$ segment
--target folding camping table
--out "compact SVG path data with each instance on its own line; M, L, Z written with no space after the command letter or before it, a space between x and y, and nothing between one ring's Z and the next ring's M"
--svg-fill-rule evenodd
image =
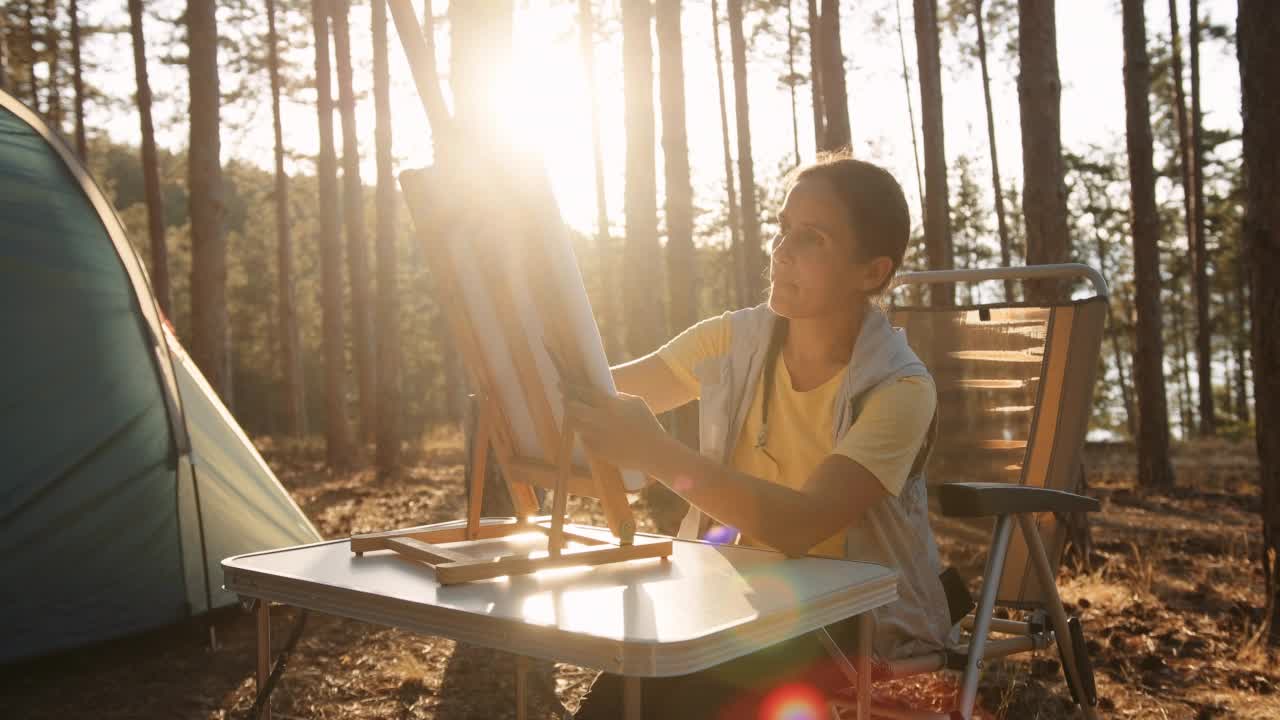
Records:
M897 572L879 565L816 557L794 558L761 549L676 539L671 557L634 560L595 567L576 567L442 586L428 567L392 553L351 554L346 539L231 557L222 562L227 589L258 602L258 682L260 688L270 670L269 601L335 615L440 636L517 654L517 717L525 718L524 673L530 657L601 669L624 677L626 718L640 718L640 678L682 675L702 670L853 616L859 616L861 643L855 662L869 671L871 610L897 600ZM529 533L446 544L452 551L478 558L540 551L547 544L544 533ZM608 530L571 525L573 532L608 537ZM486 517L485 524L515 521ZM859 696L869 700L869 686Z

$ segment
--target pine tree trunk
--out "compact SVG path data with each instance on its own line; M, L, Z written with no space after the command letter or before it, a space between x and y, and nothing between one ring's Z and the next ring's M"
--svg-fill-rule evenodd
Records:
M914 16L918 58L925 169L925 206L924 228L929 270L952 269L955 263L950 227L949 197L944 136L940 59L936 0L914 0ZM944 285L933 289L934 304L954 305L954 286Z
M1022 138L1024 182L1023 203L1025 220L1028 264L1064 263L1070 259L1071 250L1067 219L1066 195L1060 133L1060 101L1061 87L1058 68L1054 0L1019 0L1019 49L1020 69L1018 85ZM1043 301L1059 300L1062 295L1057 282L1028 283L1028 296Z
M141 157L148 222L150 259L150 277L153 291L163 313L172 319L171 294L161 190L159 179L157 151L151 114L152 97L148 79L143 22L142 0L128 0L129 9L137 91L136 95L141 127Z
M299 331L295 301L293 243L290 229L288 179L284 166L285 155L280 107L281 88L278 51L279 39L276 23L276 0L266 0L268 27L267 65L271 87L275 174L274 194L276 222L277 258L277 332L279 336L282 394L286 434L297 436L306 433L304 393L299 345Z
M997 219L1002 266L1008 267L1012 265L1010 237L1005 214L1003 187L1000 175L990 81L988 68L983 11L983 0L974 0L974 14L977 31L977 44L983 89L992 175L994 206ZM1004 280L1005 302L1012 302L1014 298L1014 281Z
M1131 438L1137 439L1138 435L1136 417L1119 338L1121 331L1112 304L1107 307L1107 333L1112 346L1113 359L1116 365L1123 403L1126 415L1126 427ZM1096 250L1098 257L1098 270L1104 277L1108 277L1108 269L1106 261L1106 250L1102 233L1095 228L1095 236Z
M1188 330L1185 319L1187 307L1183 304L1172 314L1176 341L1176 351L1178 355L1178 362L1177 367L1181 383L1179 399L1182 416L1182 439L1188 439L1194 434L1197 424L1195 414L1196 410L1191 383L1191 343L1188 338Z
M360 176L358 138L352 77L349 24L349 0L334 0L333 25L334 49L338 86L343 148L342 162L343 170L343 214L347 243L347 255L352 323L352 354L356 370L359 416L359 438L365 442L373 437L376 421L376 376L374 346L374 328L369 285L369 273L362 184Z
M45 18L44 39L47 71L46 98L46 117L50 125L62 132L63 126L63 114L61 97L59 60L61 56L60 37L56 26L57 16L57 0L45 0Z
M381 0L374 0L372 12L373 76L375 111L376 213L377 299L378 310L376 360L377 395L376 400L376 462L379 473L384 476L393 474L398 470L401 441L400 434L400 366L399 301L396 258L397 200L392 155L389 56L385 3Z
M70 0L70 37L72 53L75 126L74 137L77 154L82 162L87 162L88 156L86 134L84 120L84 90L82 72L81 45L81 32L78 16L78 0Z
M1235 373L1236 391L1236 415L1239 422L1248 423L1251 416L1248 399L1247 382L1248 361L1246 347L1249 343L1249 335L1251 320L1249 316L1250 306L1247 295L1248 272L1245 267L1245 250L1240 250L1237 255L1234 271L1236 278L1234 291L1237 326L1234 335L1233 346L1236 363Z
M728 0L727 7L734 81L742 225L742 266L744 273L740 284L746 290L745 305L754 305L762 300L763 280L766 263L762 250L755 191L754 167L751 151L750 118L747 84L746 53L743 25L742 0ZM828 133L831 128L828 119Z
M11 53L9 49L9 19L7 11L0 14L0 90L12 94L13 90L11 78Z
M665 210L667 232L666 255L668 290L668 324L673 332L680 332L697 321L696 262L693 241L693 206L686 123L684 70L681 33L681 0L657 0L655 7L655 25L659 57L659 88L664 166ZM659 532L674 536L688 505L668 489L656 483L647 488L646 497ZM681 441L695 450L698 446L698 411L695 403L689 403L675 411L674 433Z
M226 290L226 239L223 224L223 187L220 163L219 94L217 59L217 32L214 0L189 0L186 13L189 45L190 133L188 178L192 256L191 287L192 356L211 386L225 402L230 402Z
M611 358L620 358L622 351L618 341L619 321L617 309L615 264L609 225L604 163L601 137L599 92L596 81L594 40L595 22L590 0L579 0L579 20L580 42L590 102L592 143L596 208L596 250L601 290L599 308L602 334L607 356Z
M851 133L843 54L841 46L839 0L822 0L820 22L820 41L823 106L825 111L824 150L837 150L851 146Z
M817 0L807 0L810 71L810 80L815 142L815 149L820 150L826 147L825 138L825 110L823 104L823 96L821 78L821 27L818 9Z
M730 252L733 281L728 284L734 294L731 303L740 307L748 305L748 289L744 282L746 276L745 255L742 244L740 219L730 140L721 46L719 32L718 0L711 0L711 10L713 46L715 56L722 141L722 146L730 239Z
M1201 107L1199 48L1200 40L1200 21L1197 0L1190 0L1191 125L1192 176L1195 199L1195 247L1193 252L1196 323L1196 346L1200 423L1199 427L1201 435L1210 436L1216 434L1216 426L1212 380L1212 365L1210 305L1210 292L1207 274L1208 259L1206 218L1203 181L1204 150L1203 145L1203 115Z
M796 166L800 165L799 135L796 86L798 77L796 73L794 60L795 52L795 35L792 0L787 0L787 46L788 86L790 91L791 117L793 128L793 159Z
M1148 487L1172 487L1174 478L1169 456L1169 438L1163 366L1163 342L1161 324L1159 253L1159 224L1155 199L1149 100L1150 72L1145 41L1145 21L1142 0L1123 0L1124 80L1126 107L1126 137L1128 149L1132 209L1137 321L1134 369L1138 391L1140 428L1138 436L1139 484Z
M1280 285L1274 281L1280 271L1280 194L1280 94L1276 93L1280 78L1280 5L1269 0L1239 0L1237 22L1238 54L1241 75L1243 127L1243 154L1246 194L1245 243L1250 278L1254 396L1257 416L1256 433L1262 492L1263 548L1261 553L1269 608L1269 640L1272 645L1280 644L1280 335L1259 319L1280 317Z
M626 268L623 283L627 349L634 358L650 352L662 341L663 310L661 302L657 216L655 139L650 4L645 0L623 0L622 7L624 94L625 98L626 160L624 206L626 233L624 255Z
M317 106L319 122L319 155L317 161L317 179L319 192L322 324L325 388L326 455L330 467L341 468L348 466L352 459L352 443L346 413L345 377L346 373L342 280L342 247L339 231L339 198L336 155L334 145L333 109L329 41L329 19L334 0L312 0L313 24L316 66Z

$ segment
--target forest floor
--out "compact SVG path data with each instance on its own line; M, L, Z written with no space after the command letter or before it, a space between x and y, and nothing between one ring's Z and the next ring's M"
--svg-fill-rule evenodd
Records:
M1081 615L1095 667L1103 717L1174 718L1280 718L1280 655L1255 639L1262 622L1263 582L1257 559L1260 531L1256 462L1250 447L1220 444L1179 447L1174 460L1180 482L1171 492L1151 493L1134 488L1134 457L1123 448L1089 447L1089 491L1102 500L1103 510L1094 516L1092 569L1059 577L1068 611ZM192 718L224 720L245 718L253 700L254 624L251 614L234 607L212 615L221 647L210 651L204 620L0 669L0 716L7 718ZM276 718L513 718L513 660L504 653L313 613L272 700ZM440 431L415 448L411 466L398 478L379 481L370 469L338 474L327 471L318 445L259 441L260 448L294 498L326 537L462 517L465 504L462 440L457 432ZM990 665L980 689L984 717L1053 719L1072 716L1054 651ZM971 580L981 573L981 548L944 526L939 531L944 559ZM931 705L955 690L951 680L936 676L877 690L877 695ZM552 673L555 694L568 708L575 708L595 675L591 670L558 664ZM294 609L273 610L278 643L296 617ZM571 506L578 521L601 523L594 506ZM532 717L556 717L548 704L534 709Z

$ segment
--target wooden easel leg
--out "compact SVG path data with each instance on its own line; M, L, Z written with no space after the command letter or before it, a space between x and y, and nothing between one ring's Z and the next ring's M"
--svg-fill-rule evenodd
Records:
M641 677L623 677L623 692L624 714L625 720L641 720L642 712Z
M492 430L492 414L487 401L481 401L475 439L473 443L471 463L471 476L467 479L470 491L469 496L467 524L467 538L474 540L480 525L481 513L484 496L488 454L490 445L490 434Z
M555 487L550 532L548 538L548 554L554 556L559 555L564 545L564 535L563 530L567 501L568 480L572 467L572 453L575 435L574 429L566 418L561 431L561 444L559 449L558 468Z
M528 716L527 704L528 696L528 679L530 667L530 660L527 656L517 655L515 659L516 663L516 714L517 720L527 720Z
M256 609L257 631L257 657L256 690L261 693L269 677L271 668L271 634L270 625L269 602L264 599L258 599ZM270 720L271 716L270 700L263 705L260 717L264 720Z

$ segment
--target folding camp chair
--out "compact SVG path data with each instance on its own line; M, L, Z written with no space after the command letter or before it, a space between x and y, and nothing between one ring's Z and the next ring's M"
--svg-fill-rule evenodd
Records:
M973 713L980 675L986 661L1057 645L1070 692L1086 718L1095 718L1096 692L1079 620L1066 615L1054 581L1065 541L1064 515L1098 510L1098 501L1073 493L1077 488L1109 292L1100 273L1085 265L1070 264L1027 267L909 273L898 278L898 294L907 294L909 305L892 304L889 309L894 325L905 328L909 343L933 374L938 394L938 431L927 473L936 532L967 524L972 531L994 526L976 610L962 582L947 587L953 617L964 630L959 643L933 654L875 663L871 681L882 681L946 669L963 671L955 710L940 714L872 706L874 717L969 719ZM1008 301L965 305L918 304L927 285L952 290L952 283L974 283L997 280L1068 282L1087 279L1093 296L1050 303ZM856 671L824 629L817 634L856 688ZM996 605L1022 614L1021 621L993 617ZM855 705L838 699L831 704L834 718Z

